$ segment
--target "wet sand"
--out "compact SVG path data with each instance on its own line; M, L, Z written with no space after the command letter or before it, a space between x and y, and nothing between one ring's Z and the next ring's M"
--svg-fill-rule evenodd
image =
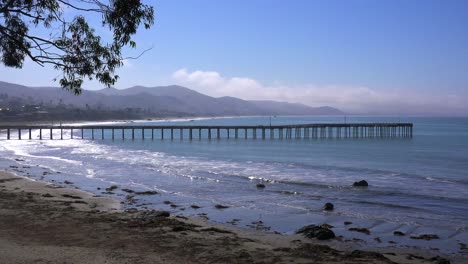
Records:
M390 251L383 253L353 250L350 242L341 248L337 241L324 242L305 238L299 235L281 235L212 224L200 219L177 216L169 216L163 211L122 211L119 201L110 198L98 197L86 192L34 181L5 172L0 171L0 263L438 263L439 259L415 254Z

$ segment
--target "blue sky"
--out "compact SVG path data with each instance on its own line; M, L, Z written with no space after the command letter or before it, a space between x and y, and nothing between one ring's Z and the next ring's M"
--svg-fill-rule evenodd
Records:
M198 0L162 0L145 2L155 5L156 19L154 27L148 31L142 31L136 37L138 50L127 53L133 55L149 47L154 47L139 60L129 60L119 72L122 78L115 87L124 88L136 85L156 86L177 83L213 96L229 95L249 99L269 99L299 102L314 106L327 104L355 112L379 112L392 114L433 112L439 114L468 113L465 103L468 95L468 1L461 0L435 1L402 1L342 0L338 1L290 0L240 0L232 1ZM0 68L0 80L30 85L54 85L52 80L58 73L28 63L23 70ZM102 87L99 83L87 82L86 88L97 89Z

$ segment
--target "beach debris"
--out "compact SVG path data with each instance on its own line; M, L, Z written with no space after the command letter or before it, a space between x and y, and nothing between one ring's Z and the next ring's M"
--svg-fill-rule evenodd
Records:
M121 190L124 192L130 193L134 193L134 191L130 189L125 188Z
M151 211L148 213L146 213L154 217L162 217L167 218L165 217L170 217L170 212L166 211Z
M208 228L200 229L200 231L205 232L214 232L218 233L231 234L232 232L227 230L221 229L214 227L210 227Z
M352 231L363 233L367 235L370 235L370 231L366 228L362 228L352 227L354 228L350 228L347 230Z
M125 212L127 213L134 214L132 213L137 213L138 211L138 209L136 208L128 208L130 209L126 209Z
M259 221L255 221L250 224L246 225L247 226L251 228L253 228L257 230L268 231L272 228L270 226L266 226L262 220L257 220Z
M170 216L170 212L166 211L150 210L146 211L141 211L139 216L136 219L141 221L146 220L153 218L166 218Z
M350 255L351 257L360 258L371 258L377 260L379 260L388 261L388 260L383 254L376 252L369 251L353 250Z
M410 236L411 239L426 240L439 239L439 236L435 234L421 234L423 235L415 236Z
M194 204L190 206L192 207L190 208L197 209L202 208L199 206Z
M296 195L301 194L301 193L294 191L279 191L280 194L289 195Z
M344 225L349 225L354 224L350 221L346 221L345 220Z
M332 211L334 209L334 205L331 203L326 203L323 208L323 210L328 211Z
M416 255L409 253L407 257L406 258L410 260L415 259L417 259L424 260L425 258L421 256Z
M257 189L262 189L266 187L264 184L260 183L256 184L256 186Z
M404 233L400 231L395 231L392 233L396 236L405 236L405 233Z
M225 222L230 224L233 225L237 225L237 223L241 220L239 219L232 219L232 220Z
M68 194L63 194L62 197L74 199L82 199L82 197Z
M191 231L194 231L190 228L185 226L179 225L178 226L174 226L172 229L173 232Z
M140 195L155 195L159 193L156 191L143 191L141 192L135 192L135 194Z
M113 185L105 189L107 192L111 192L119 187L115 185Z
M196 215L198 215L198 216L206 220L209 220L209 218L206 213L200 213Z
M333 231L328 228L327 228L320 226L315 225L311 224L313 225L308 225L303 227L296 231L296 234L303 234L305 237L310 238L315 238L319 240L326 240L330 239L335 238L335 235Z
M368 186L368 182L364 180L359 181L355 182L353 184L354 187L366 187Z
M225 209L230 207L228 206L223 205L219 204L216 204L215 207L217 209Z
M129 205L134 205L138 200L133 197L135 196L131 195L127 195L125 198L125 202Z
M460 247L460 250L467 250L468 249L467 244L463 243L459 242L461 243L458 243Z
M6 179L0 179L0 183L2 183L14 181L21 180L18 178L8 178Z
M430 259L430 260L437 264L449 264L451 263L450 260L443 258L439 256L437 256Z

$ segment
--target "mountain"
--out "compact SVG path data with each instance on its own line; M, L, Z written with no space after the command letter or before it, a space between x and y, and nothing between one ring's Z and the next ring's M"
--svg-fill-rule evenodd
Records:
M343 115L343 112L335 108L327 106L321 107L311 107L303 104L271 101L250 101L232 97L227 97L214 98L184 87L176 85L152 87L135 86L125 89L106 88L96 91L85 90L79 97L56 87L29 87L0 81L0 108L15 98L23 104L58 105L68 108L87 109L95 109L105 111L121 111L125 109L130 112L143 113L147 116L229 116L262 115Z

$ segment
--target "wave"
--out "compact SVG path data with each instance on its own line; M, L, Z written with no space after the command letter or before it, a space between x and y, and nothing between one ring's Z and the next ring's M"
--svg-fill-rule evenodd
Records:
M70 149L71 156L80 155L90 157L95 160L102 159L123 164L123 167L136 165L140 167L163 174L176 177L182 177L192 180L203 180L216 182L231 181L234 177L242 180L270 182L290 186L309 187L317 189L345 190L351 192L357 191L372 196L396 196L438 200L447 200L459 202L467 202L466 198L440 196L416 190L412 186L422 186L421 179L430 182L435 181L450 185L459 184L453 181L420 175L387 170L352 166L318 165L299 163L265 162L252 161L240 162L223 160L207 159L199 157L185 157L147 150L131 150L123 148L119 145L106 145L95 141L83 140L50 141L46 140L38 143L30 141L11 141L3 146L17 155L41 159L50 159L64 162L75 165L82 165L83 161L64 158L59 155L54 156L41 153L35 154L30 153L47 147L46 151L57 150L64 148ZM361 179L364 175L377 184L365 189L356 189L351 186L353 181ZM388 185L389 178L395 182L393 187ZM307 192L298 190L299 194Z

